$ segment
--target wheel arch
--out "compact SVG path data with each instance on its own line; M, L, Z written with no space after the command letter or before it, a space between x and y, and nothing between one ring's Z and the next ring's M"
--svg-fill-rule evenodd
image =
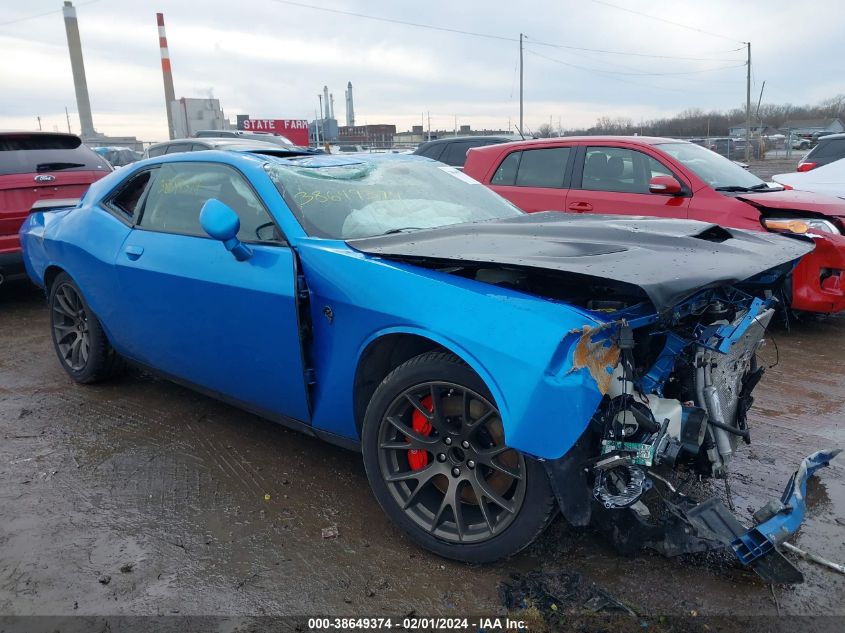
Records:
M362 345L356 365L353 386L353 405L356 430L360 436L366 409L376 389L386 376L398 366L416 356L431 351L441 351L453 354L474 371L475 371L490 391L503 419L506 428L504 399L496 383L478 360L454 342L424 331L394 328L374 334Z
M59 266L54 264L51 264L46 267L43 276L44 291L49 295L51 286L58 275L62 273L70 274Z
M83 297L98 319L109 343L113 345L113 339L112 334L108 326L100 317L98 312L93 308L91 298L85 287L81 285L74 274L69 270L57 264L51 263L45 269L43 275L43 288L48 302L50 298L51 288L57 277L62 273L67 274L76 285Z

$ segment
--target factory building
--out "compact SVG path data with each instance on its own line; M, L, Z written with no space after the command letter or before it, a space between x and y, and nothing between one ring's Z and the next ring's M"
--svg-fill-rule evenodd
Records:
M188 98L183 97L170 103L170 117L173 122L174 138L186 138L201 130L228 130L234 128L225 116L218 99Z
M376 125L350 126L341 126L338 131L337 142L341 144L360 145L373 149L387 149L393 147L396 133L396 126L391 124L378 124Z

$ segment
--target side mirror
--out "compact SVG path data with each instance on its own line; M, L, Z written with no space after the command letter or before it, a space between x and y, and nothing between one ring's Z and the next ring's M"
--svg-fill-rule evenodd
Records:
M237 234L240 228L240 221L237 215L231 208L221 201L212 198L206 201L200 213L200 223L204 231L211 237L222 242L226 249L231 252L238 261L244 261L252 257L252 250L237 239Z
M682 187L679 181L672 176L664 175L652 177L649 182L649 192L653 194L671 195L674 196L682 193Z

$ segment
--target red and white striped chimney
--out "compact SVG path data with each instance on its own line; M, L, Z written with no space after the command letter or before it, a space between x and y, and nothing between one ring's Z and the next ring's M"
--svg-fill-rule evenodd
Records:
M157 20L164 88L169 134L170 139L175 139L175 133L173 115L171 108L172 104L175 100L175 94L168 46L166 37L163 14L158 12L156 15Z

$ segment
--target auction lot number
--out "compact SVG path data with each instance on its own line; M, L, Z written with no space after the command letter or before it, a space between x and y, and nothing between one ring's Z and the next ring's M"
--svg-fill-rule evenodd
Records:
M526 629L524 621L507 618L483 618L470 620L469 618L413 617L398 618L362 617L360 618L308 618L308 626L310 630L338 630L342 631L351 630L400 631L475 630L482 628L495 631L513 630L517 631Z

